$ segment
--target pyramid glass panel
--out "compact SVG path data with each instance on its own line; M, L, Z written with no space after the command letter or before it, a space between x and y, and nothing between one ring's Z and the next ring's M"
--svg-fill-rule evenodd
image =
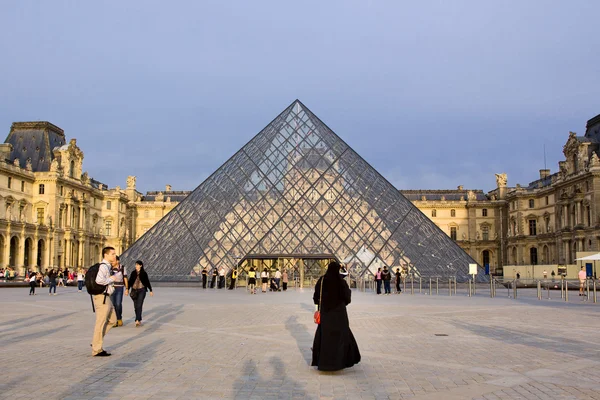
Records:
M379 267L401 268L420 276L456 277L459 282L468 279L468 265L476 262L423 214L392 185L299 101L295 101L220 167L175 208L133 244L121 257L129 266L138 259L143 260L151 279L170 281L199 280L201 268L231 268L237 264L290 268L293 277L304 272L317 276L322 273L328 259L335 259L347 263L351 278L370 277ZM476 278L484 282L487 278L481 272Z

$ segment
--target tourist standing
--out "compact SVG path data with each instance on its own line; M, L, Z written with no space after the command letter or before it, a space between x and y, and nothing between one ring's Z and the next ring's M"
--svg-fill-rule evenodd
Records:
M218 273L216 268L217 267L213 268L212 275L211 279L210 288L215 288L217 277Z
M56 295L57 281L57 275L54 269L52 269L48 275L49 283L49 292L50 296L52 293L53 288L54 290L54 295Z
M251 267L248 273L248 286L250 290L250 294L256 294L256 272L254 268L255 267Z
M380 295L381 295L382 276L382 273L381 268L378 268L378 269L375 276L376 282L376 286L377 294Z
M114 290L113 284L115 279L111 274L111 267L116 258L115 248L111 247L106 247L102 249L103 259L99 266L95 281L96 284L105 287L104 292L100 294L91 294L96 315L96 318L92 342L92 356L103 357L112 355L103 349L103 338L114 325L116 321L116 317L110 296Z
M381 274L384 286L385 294L387 295L391 294L390 284L391 280L391 274L386 265L384 268L382 274Z
M237 267L233 269L231 275L231 280L229 288L229 290L233 290L235 288L235 284L237 277L238 274Z
M287 270L284 270L282 274L282 285L283 291L285 291L287 290L288 280L288 275Z
M395 274L396 283L395 281L396 286L396 290L397 294L401 293L401 286L400 288L401 282L401 273L400 268L397 268Z
M361 356L355 339L350 329L346 307L351 301L351 291L346 282L339 274L340 264L333 260L329 265L325 275L318 279L315 289L313 300L316 307L320 312L320 322L315 333L312 351L312 366L317 366L320 371L335 371L350 367L360 362Z
M206 289L208 274L208 270L206 266L202 269L202 285L203 289Z
M219 276L218 287L219 289L223 289L225 286L225 269L224 267L220 267L219 270Z
M131 296L134 303L134 307L136 316L135 323L136 327L142 326L142 312L144 300L146 296L146 292L149 291L151 296L153 296L152 288L147 274L143 267L143 261L137 260L135 266L135 270L131 274L127 282L128 288L131 292Z
M552 281L553 282L555 282L555 275L556 275L554 270L553 269L551 273Z
M77 274L78 292L82 292L82 287L83 289L85 279L85 275L83 269L81 268L79 268Z
M266 267L261 274L262 293L266 293L268 284L269 276L269 274Z
M277 269L274 276L276 285L277 286L277 290L279 291L281 286L280 285L281 278L282 276L281 272Z
M111 296L111 300L115 309L117 321L113 327L123 326L122 315L122 309L123 293L128 294L125 288L127 285L127 273L125 267L120 264L120 260L118 256L115 256L115 261L112 265L112 269L111 272L114 277L114 290Z
M62 285L64 287L63 279L64 275L62 270L59 270L57 277L57 282L58 282L57 286L61 286Z

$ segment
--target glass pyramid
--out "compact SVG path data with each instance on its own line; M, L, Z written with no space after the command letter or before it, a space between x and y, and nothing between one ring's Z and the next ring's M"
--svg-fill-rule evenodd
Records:
M169 281L198 280L202 269L230 268L251 255L276 258L302 258L321 254L347 263L352 278L368 277L385 264L395 271L398 266L418 276L456 277L459 282L468 278L468 264L476 262L421 212L393 186L297 99L201 184L173 210L134 243L121 257L125 265L132 265L138 259L143 260L151 279ZM485 281L480 269L478 278Z

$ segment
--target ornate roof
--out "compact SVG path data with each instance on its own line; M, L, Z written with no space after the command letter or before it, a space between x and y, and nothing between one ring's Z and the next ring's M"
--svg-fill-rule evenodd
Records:
M33 172L50 171L50 165L53 159L53 150L54 148L66 145L66 141L64 131L60 128L46 121L38 121L34 122L16 122L12 124L10 132L4 143L12 144L13 149L10 156L10 161L18 159L23 168L30 160Z

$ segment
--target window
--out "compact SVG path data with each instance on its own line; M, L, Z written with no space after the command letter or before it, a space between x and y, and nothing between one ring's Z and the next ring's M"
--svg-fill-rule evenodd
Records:
M96 207L96 198L94 198L93 201L93 206Z
M537 248L533 247L530 250L530 264L532 265L536 265L538 264L537 255Z
M532 236L536 236L537 232L536 231L536 220L529 220L529 235Z
M549 205L549 198L547 195L545 198L545 205Z
M144 217L147 218L151 215L150 214L149 210L145 210L144 213Z
M483 217L487 217L488 215L488 210L486 209L482 209L482 215Z
M111 205L112 207L111 201L107 201L106 206L107 210L111 210Z
M39 187L39 194L44 194L45 192L45 186L44 184L40 184Z
M455 217L456 216L456 212L453 208L450 212L451 213L451 217Z
M12 177L8 177L8 188L10 189L12 185Z
M450 230L450 236L452 240L457 240L457 228L455 227L451 227Z
M112 225L112 221L105 221L105 236L111 236Z
M38 225L43 225L44 221L44 209L42 208L38 208L37 211L37 221Z
M21 191L24 192L25 190L25 182L23 181L21 181Z
M529 199L529 208L534 208L535 204L535 203L534 199Z
M75 162L72 160L70 163L70 172L69 174L71 178L75 178Z
M59 191L59 193L62 197L64 192L64 187L61 185Z
M489 240L489 227L487 226L483 226L482 229L482 239L485 241Z
M431 215L433 217L437 217L437 212L434 208L434 210L432 210Z

